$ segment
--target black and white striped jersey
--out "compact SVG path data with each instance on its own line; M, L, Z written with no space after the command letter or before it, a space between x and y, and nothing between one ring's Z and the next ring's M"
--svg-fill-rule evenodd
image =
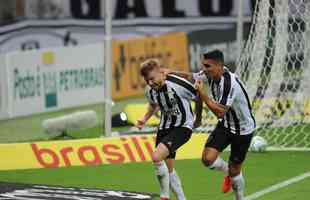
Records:
M193 78L196 80L208 81L208 85L209 87L208 91L212 94L213 100L222 105L228 106L228 110L223 118L218 120L223 123L225 127L229 128L232 133L244 135L249 134L253 132L256 126L255 120L253 115L249 98L243 83L239 79L236 75L228 70L228 68L224 67L224 73L219 82L217 82L209 78L202 71L193 74Z
M175 127L186 127L191 129L193 128L194 118L191 106L191 101L196 98L196 91L192 83L180 77L173 75L167 75L164 86L158 90L153 89L149 86L146 87L145 93L149 103L159 105L161 113L160 123L159 126L159 130L169 129Z

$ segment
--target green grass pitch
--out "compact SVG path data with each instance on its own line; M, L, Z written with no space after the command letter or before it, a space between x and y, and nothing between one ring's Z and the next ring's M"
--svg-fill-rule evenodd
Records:
M25 170L11 171L0 171L0 181L28 183L69 186L95 188L116 189L121 190L158 193L158 187L153 170L152 163L133 163L121 165L105 165L89 167L76 167L53 169ZM278 183L299 175L310 171L309 152L268 152L266 153L249 153L246 161L244 165L244 175L246 179L246 194L248 195L271 186ZM187 199L192 200L202 200L206 199L219 200L233 200L233 193L223 194L220 191L223 174L219 172L210 170L204 167L199 160L177 160L176 165L177 171L182 180ZM306 200L310 195L309 184L310 186L310 177L301 181L258 198L258 200ZM224 153L224 158L227 158L227 153Z

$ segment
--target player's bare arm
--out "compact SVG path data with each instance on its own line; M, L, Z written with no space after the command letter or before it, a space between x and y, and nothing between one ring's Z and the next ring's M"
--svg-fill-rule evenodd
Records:
M197 97L195 100L195 115L194 128L196 128L200 126L201 125L202 115L202 111L203 105L202 100L198 94Z
M183 78L193 83L194 83L193 74L189 72L181 71L174 71L167 68L162 68L163 72L167 75L169 74L173 74Z
M195 87L197 90L202 101L205 102L209 109L219 118L223 118L225 114L228 109L228 107L217 103L210 98L203 90L203 82L201 81L196 81L195 83Z
M157 104L150 104L149 102L148 106L147 111L142 119L138 120L136 124L136 127L140 129L142 129L147 121L149 120L149 117L150 119L152 115L159 111L160 108L159 107Z

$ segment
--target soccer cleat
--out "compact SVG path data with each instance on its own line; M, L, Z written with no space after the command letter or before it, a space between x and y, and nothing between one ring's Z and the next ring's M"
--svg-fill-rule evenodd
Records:
M223 180L222 188L222 192L225 193L229 192L231 189L232 185L231 184L231 180L229 176L225 176Z
M160 196L160 200L171 200L169 198L161 197Z

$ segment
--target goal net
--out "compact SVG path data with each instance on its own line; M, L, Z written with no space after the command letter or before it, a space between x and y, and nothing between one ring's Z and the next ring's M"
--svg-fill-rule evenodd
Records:
M257 129L256 134L262 136L267 139L270 145L278 149L310 149L310 41L310 0L258 0L256 4L252 25L248 39L237 65L237 73L246 85L251 100L253 109L257 123Z
M237 62L236 72L245 84L250 98L257 125L256 135L264 137L268 142L270 149L282 150L310 150L310 0L257 0L248 39ZM201 127L201 131L210 131L217 122L216 117L209 111L203 113L203 122Z

